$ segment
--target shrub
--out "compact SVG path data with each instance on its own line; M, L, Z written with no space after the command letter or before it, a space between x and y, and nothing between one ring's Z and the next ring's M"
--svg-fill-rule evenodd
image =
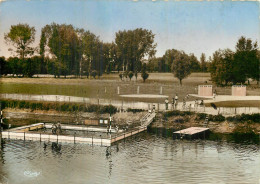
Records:
M126 79L128 76L128 71L125 71L123 74L123 75Z
M207 114L203 113L198 113L196 119L197 120L204 120L206 118Z
M219 115L212 116L211 114L209 117L209 121L211 121L220 122L225 121L225 117L223 115L219 114Z
M122 81L123 78L123 74L121 73L120 72L119 76Z
M101 106L100 110L97 112L102 113L106 113L115 114L117 112L117 108L111 105L107 105L109 106Z
M174 111L169 111L164 113L164 117L179 116L191 115L195 113L194 112L186 111L172 110Z
M142 76L144 83L147 78L148 80L149 74L147 72L145 72L141 74L141 78Z
M176 123L184 123L184 119L181 117L182 118L178 118L173 121Z
M91 72L91 76L95 79L95 78L97 75L98 74L96 70L94 70Z
M233 122L237 122L235 121L239 122L250 121L258 123L260 123L260 114L258 113L254 114L244 114L238 115L231 117L227 117L227 120Z
M105 113L109 113L113 114L116 113L117 109L117 108L111 105L105 106L97 105L93 104L89 104L86 106L85 104L79 103L62 103L62 104L54 102L39 102L27 101L7 100L1 100L0 102L2 110L3 109L8 107L13 108L24 108L34 110L38 109L41 110L54 110L66 112L67 111L75 111L90 112Z
M142 112L145 110L141 109L133 109L129 108L128 107L127 112L134 112L132 113Z
M130 82L133 76L134 75L132 71L131 70L128 74L128 76L130 80Z

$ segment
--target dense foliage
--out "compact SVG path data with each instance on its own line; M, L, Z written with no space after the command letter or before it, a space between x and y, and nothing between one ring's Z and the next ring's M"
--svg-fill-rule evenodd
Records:
M257 42L253 43L251 39L246 39L245 37L241 37L238 41L236 45L236 51L234 52L229 49L221 50L216 51L213 55L213 57L210 65L209 70L211 74L212 81L219 85L237 84L237 83L242 84L250 78L259 82L260 73L259 72L259 62L260 56L258 48Z
M2 109L7 108L17 108L22 109L41 110L54 110L68 112L72 112L76 111L87 112L106 113L108 113L113 114L117 112L117 108L111 105L106 106L90 104L76 103L65 103L47 102L43 102L27 101L21 100L23 101L15 100L2 100L1 98L0 104L1 102L1 107Z

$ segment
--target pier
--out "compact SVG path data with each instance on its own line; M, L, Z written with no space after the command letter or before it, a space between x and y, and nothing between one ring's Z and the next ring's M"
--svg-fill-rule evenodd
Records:
M199 127L192 127L188 128L181 130L173 132L174 138L197 138L203 135L205 138L205 134L209 132L209 128Z

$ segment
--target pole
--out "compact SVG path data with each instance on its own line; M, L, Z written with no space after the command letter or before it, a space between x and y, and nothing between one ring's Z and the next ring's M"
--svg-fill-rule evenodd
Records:
M1 113L0 118L0 146L2 142L2 128L1 124L3 123L3 115L1 107L1 103L0 105L0 109Z

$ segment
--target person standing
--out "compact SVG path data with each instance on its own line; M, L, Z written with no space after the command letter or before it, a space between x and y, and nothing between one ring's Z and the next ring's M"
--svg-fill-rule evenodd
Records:
M110 113L109 122L109 133L111 133L112 129L112 125L113 119Z
M174 108L175 100L176 99L172 98L172 111Z
M176 93L174 100L175 98L175 109L177 109L178 99L178 95Z
M165 101L166 110L168 110L168 104L169 102L167 97Z

